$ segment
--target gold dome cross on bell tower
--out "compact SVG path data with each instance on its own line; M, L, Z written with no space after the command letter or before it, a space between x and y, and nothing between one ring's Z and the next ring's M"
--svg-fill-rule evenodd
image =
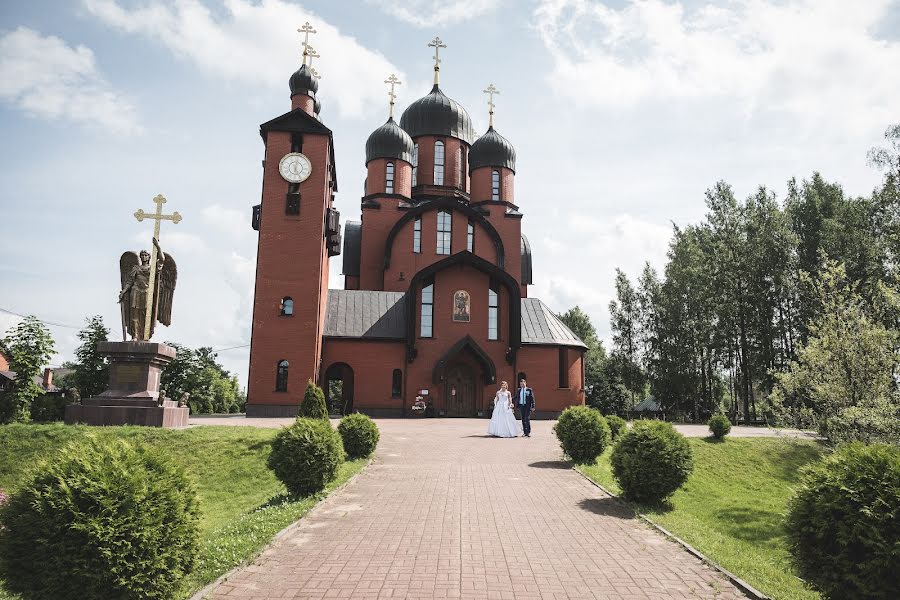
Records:
M489 95L489 99L488 103L489 109L489 126L493 128L493 120L494 110L495 106L493 102L493 95L495 94L499 95L499 91L492 82L483 92Z
M389 118L393 118L394 102L396 96L394 90L395 85L401 85L402 83L396 76L396 75L392 73L389 78L383 82L390 85L389 98L389 103L390 107L389 112Z
M428 47L435 47L434 61L435 59L434 74L434 83L436 86L439 82L439 65L441 61L439 57L439 49L447 47L437 35L428 45Z
M308 41L310 32L314 34L318 32L311 26L311 25L308 21L296 31L304 35L303 48L303 65L307 65L307 59L309 55L308 48L309 48Z

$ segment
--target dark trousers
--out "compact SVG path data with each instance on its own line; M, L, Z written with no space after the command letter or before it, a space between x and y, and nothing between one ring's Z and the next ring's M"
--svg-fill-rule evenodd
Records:
M519 405L522 420L523 432L526 435L530 435L531 430L530 419L532 408L530 404L523 405Z

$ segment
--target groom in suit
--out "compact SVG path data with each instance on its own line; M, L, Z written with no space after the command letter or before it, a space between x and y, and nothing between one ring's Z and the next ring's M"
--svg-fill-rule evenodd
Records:
M522 419L523 432L525 437L530 437L531 428L530 421L530 417L535 405L535 399L533 390L526 385L526 379L520 380L520 387L516 394L515 402L519 409Z

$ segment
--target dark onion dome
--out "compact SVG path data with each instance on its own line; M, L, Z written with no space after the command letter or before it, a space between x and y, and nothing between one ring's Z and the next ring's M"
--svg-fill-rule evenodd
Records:
M480 167L505 167L515 172L516 153L511 143L501 135L491 126L485 134L480 137L472 144L469 155L469 173Z
M436 83L430 93L409 105L403 113L400 120L400 126L413 138L423 135L438 135L456 137L471 145L474 138L474 132L470 117L465 109L458 103L444 94Z
M304 64L290 77L289 83L292 96L303 93L313 97L318 90L318 82L311 72L308 66Z
M402 129L391 117L387 122L372 132L366 142L366 164L375 159L386 159L393 158L403 160L411 164L414 147L413 141L408 133Z
M322 105L320 100L317 96L314 100L314 111L317 116L321 111Z

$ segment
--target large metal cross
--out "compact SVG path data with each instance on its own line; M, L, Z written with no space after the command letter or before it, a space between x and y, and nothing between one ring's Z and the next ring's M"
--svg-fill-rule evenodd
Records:
M435 52L434 56L435 64L434 68L435 74L434 83L437 84L439 83L438 77L440 68L439 65L441 61L439 57L439 49L448 47L442 41L439 37L435 37L428 45L428 47L435 47Z
M171 220L173 224L177 224L182 220L182 216L176 211L169 215L162 214L162 205L167 202L166 198L160 194L153 198L153 202L157 204L155 213L147 213L141 208L133 214L139 223L146 219L154 219L154 233L153 237L154 241L151 248L150 276L147 295L147 306L144 329L144 338L149 340L152 320L155 316L153 313L155 292L157 261L157 245L160 235L160 229L161 221L166 220Z
M312 46L308 45L306 46L307 54L309 61L308 63L311 69L312 66L314 58L320 58L321 56Z
M389 78L384 81L384 83L390 84L389 98L390 110L389 115L391 119L393 117L394 101L396 97L394 90L395 85L399 85L403 83L392 73Z
M307 50L308 44L308 38L310 33L318 33L311 25L308 21L296 31L300 33L304 34L304 38L303 45L304 49L303 54L303 64L306 64L308 54Z
M488 103L489 109L489 124L492 128L493 124L493 120L494 110L495 106L493 102L493 95L495 94L499 95L499 91L492 83L482 92L489 95L489 99Z

